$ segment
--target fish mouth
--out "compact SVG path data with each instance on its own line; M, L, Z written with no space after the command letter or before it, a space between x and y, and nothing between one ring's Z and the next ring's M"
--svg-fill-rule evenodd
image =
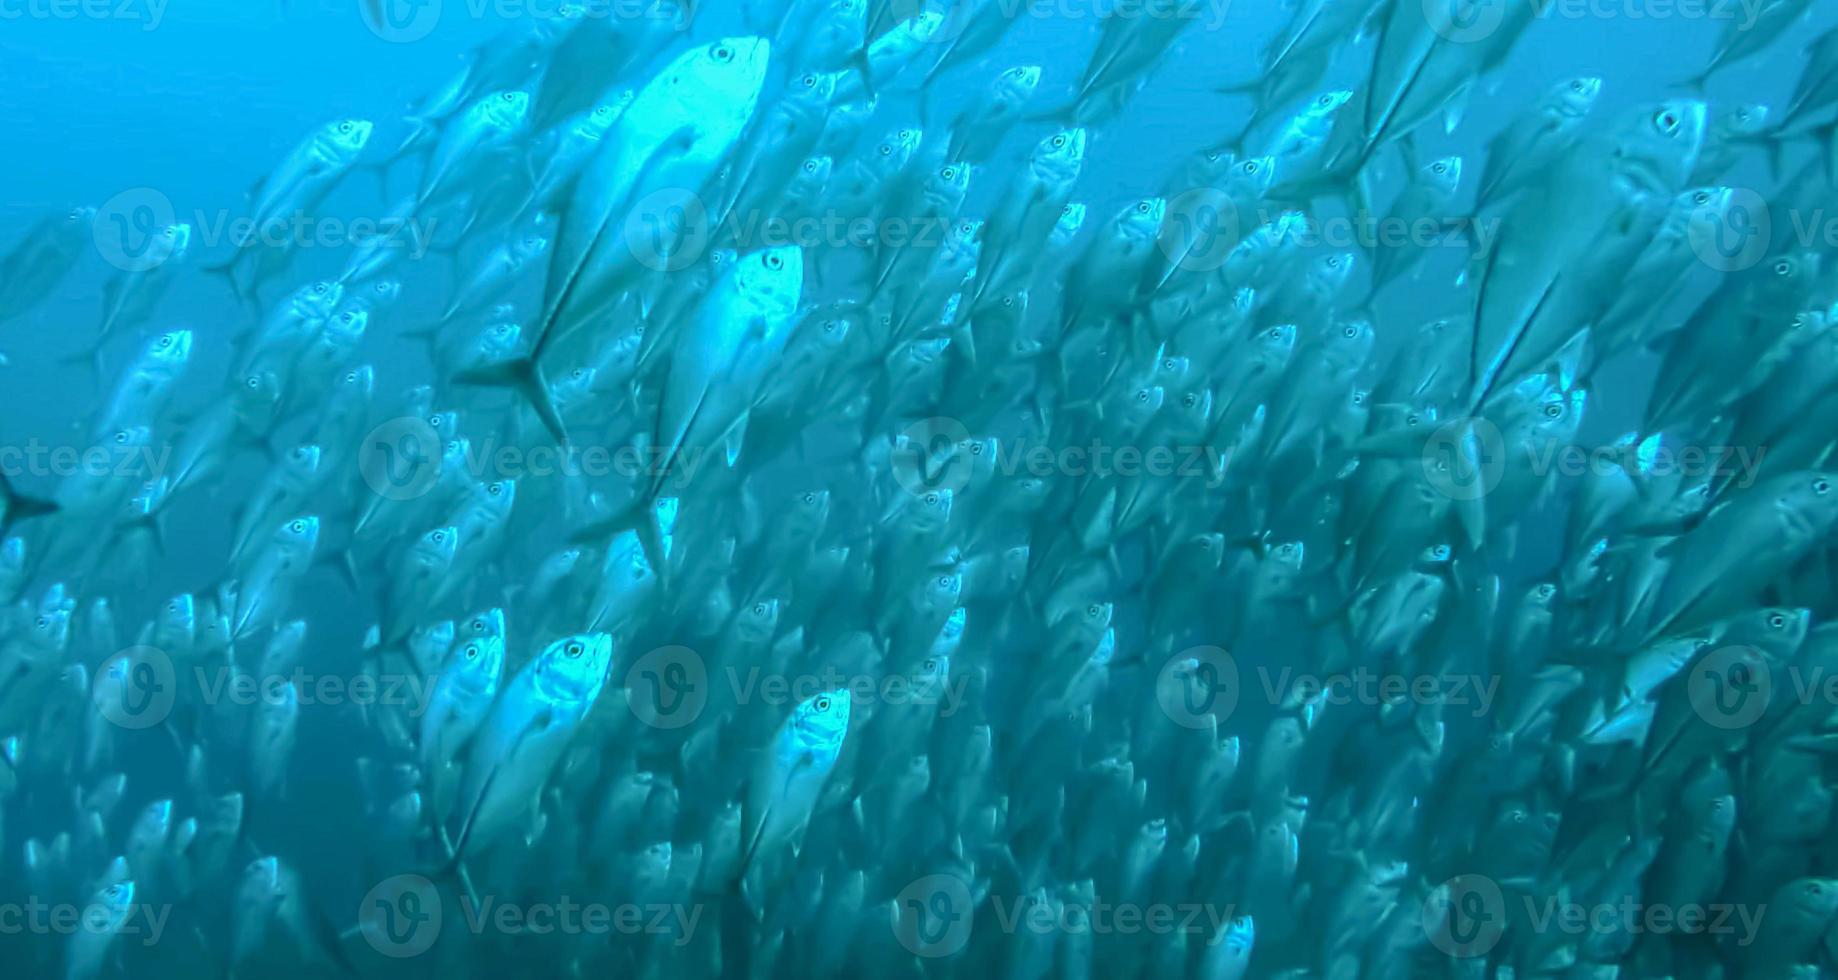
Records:
M1815 530L1810 519L1785 499L1777 499L1773 506L1784 529L1791 534L1802 539L1811 539L1815 534Z

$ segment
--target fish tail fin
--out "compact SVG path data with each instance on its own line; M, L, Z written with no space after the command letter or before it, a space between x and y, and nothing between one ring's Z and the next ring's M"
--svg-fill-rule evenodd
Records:
M236 277L236 270L240 263L242 253L240 245L235 255L225 262L201 267L201 271L207 274L221 277L229 287L239 302L246 308L253 308L252 298Z
M23 520L51 515L59 510L59 505L52 501L18 493L5 473L0 473L0 540L4 540L13 526Z
M1032 123L1070 124L1076 121L1081 103L1075 98L1060 105L1026 117L1025 121Z
M635 531L646 559L658 577L659 590L667 592L670 584L669 579L668 551L661 519L657 511L658 489L662 482L662 476L654 481L651 488L611 515L576 531L571 537L575 543L588 544L603 542L626 530Z
M102 353L102 344L100 340L84 349L59 359L59 364L66 366L75 366L87 369L87 380L99 387L104 375L104 369Z
M455 383L472 386L508 388L522 395L557 442L564 449L569 446L568 435L540 365L531 357L522 357L493 366L460 372L454 378Z
M1699 73L1672 84L1674 88L1683 89L1700 94L1704 92L1709 79L1718 67L1714 62Z
M1254 94L1262 88L1264 80L1260 77L1238 83L1234 83L1218 87L1214 91L1219 94L1234 95L1247 95Z
M873 77L873 67L869 55L869 44L864 40L864 44L855 51L850 60L851 65L860 76L866 99L871 102L878 98Z
M379 161L362 161L353 165L354 170L372 175L375 179L377 188L383 200L391 199L389 180L391 169L403 151L399 150L398 153Z

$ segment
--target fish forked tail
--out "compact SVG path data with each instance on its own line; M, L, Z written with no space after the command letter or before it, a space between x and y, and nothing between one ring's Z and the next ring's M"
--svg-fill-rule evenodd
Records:
M667 594L670 587L669 558L662 521L658 510L659 490L663 481L660 477L644 492L611 515L575 531L570 538L578 544L600 544L627 530L635 531L646 559L657 576L659 592Z
M455 383L470 386L507 388L521 395L530 405L551 435L564 450L569 447L569 439L564 423L554 402L546 376L534 356L525 356L506 361L492 366L459 372L454 378Z
M238 301L246 310L258 311L258 305L251 291L245 289L236 276L236 271L241 262L244 246L239 245L230 259L221 263L201 266L201 271L207 274L221 277L227 284Z
M59 511L59 505L52 501L18 493L4 473L0 473L0 540L4 540L14 525L24 520L51 515Z

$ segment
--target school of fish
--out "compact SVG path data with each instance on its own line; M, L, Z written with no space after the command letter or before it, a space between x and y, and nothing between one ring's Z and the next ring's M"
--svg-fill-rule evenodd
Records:
M80 447L56 478L0 468L0 953L26 977L308 976L1089 978L1838 977L1838 332L1838 239L1800 233L1838 180L1838 30L1813 37L1810 0L1759 0L1695 78L1658 77L1630 110L1596 111L1602 78L1537 79L1498 120L1466 114L1525 35L1560 36L1535 0L1296 0L1275 38L1249 38L1197 0L1139 0L1094 20L1075 76L1002 60L1030 5L999 0L741 0L744 33L712 38L692 0L652 0L641 17L596 17L576 5L513 25L399 118L325 120L259 179L229 240L173 222L112 263L92 342L70 360L97 385L65 439ZM1182 159L1138 159L1140 197L1113 214L1087 212L1086 163L1132 151L1116 134L1174 50L1229 48L1224 89L1243 110ZM0 254L0 338L56 296L110 216L86 206L46 217ZM353 242L336 277L303 282L288 224L370 187L403 240ZM1702 94L1730 64L1804 56L1786 109ZM1586 412L1635 365L1653 378L1629 432L1586 437ZM215 322L178 326L161 313L172 284L194 277L222 295ZM1417 152L1433 130L1484 141L1481 160ZM223 544L170 534L174 514L203 510ZM1768 172L1770 225L1732 172ZM227 378L197 370L203 350L229 352ZM1404 236L1322 234L1342 219Z

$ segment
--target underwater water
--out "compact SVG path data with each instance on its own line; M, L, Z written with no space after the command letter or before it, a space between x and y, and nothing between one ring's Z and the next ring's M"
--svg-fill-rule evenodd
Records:
M1838 27L1809 0L295 0L0 0L0 977L1015 977L1819 977L1838 974L1838 828L1833 828L1838 400Z

